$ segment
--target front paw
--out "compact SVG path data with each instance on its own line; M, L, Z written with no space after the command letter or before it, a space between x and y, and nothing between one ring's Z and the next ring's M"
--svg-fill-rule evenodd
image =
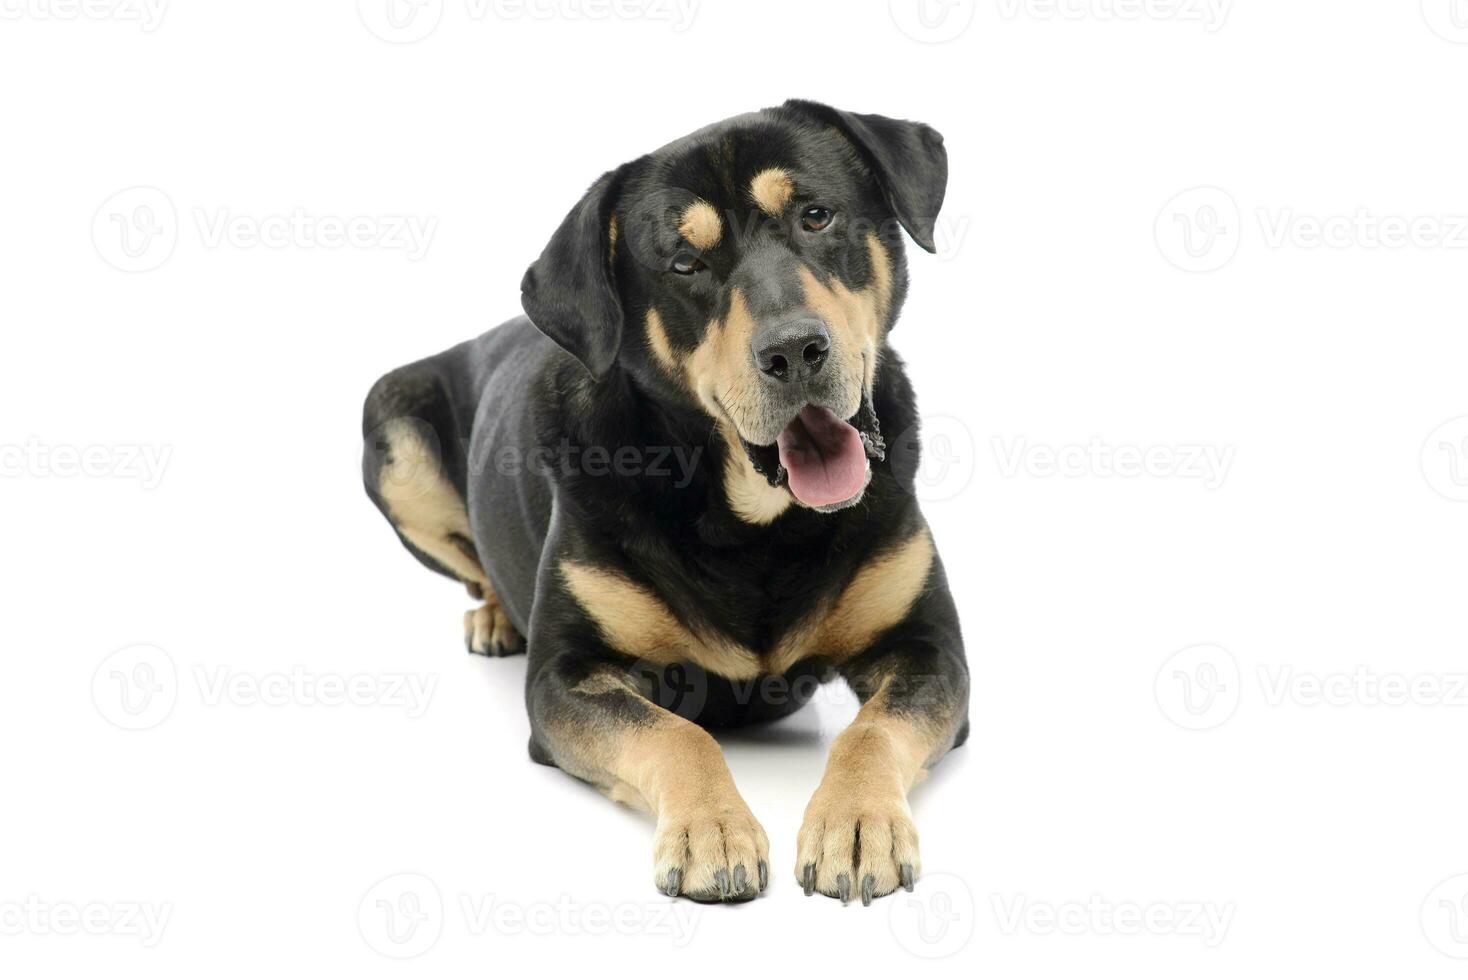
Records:
M660 817L654 842L656 887L669 896L684 895L695 900L707 902L748 900L763 892L768 883L768 838L741 799L712 805L706 804L673 810Z
M846 903L854 894L860 895L863 905L869 905L874 897L890 894L900 886L910 891L920 871L917 834L905 796L878 795L856 783L844 786L839 784L822 784L807 807L797 843L796 876L807 896L817 891Z

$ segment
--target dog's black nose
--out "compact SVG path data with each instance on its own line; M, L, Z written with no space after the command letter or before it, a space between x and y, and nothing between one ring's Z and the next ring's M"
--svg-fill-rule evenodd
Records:
M765 375L777 381L787 383L804 381L814 376L825 363L830 347L830 336L823 321L813 318L802 318L778 323L757 332L751 344L756 366Z

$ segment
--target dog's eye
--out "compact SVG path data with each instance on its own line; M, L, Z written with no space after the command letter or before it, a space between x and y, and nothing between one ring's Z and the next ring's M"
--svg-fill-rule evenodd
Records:
M801 216L802 227L808 232L818 232L825 229L833 221L834 213L830 208L822 206L813 206L805 209Z
M701 259L690 253L681 253L674 257L671 268L674 273L685 276L692 275L706 267Z

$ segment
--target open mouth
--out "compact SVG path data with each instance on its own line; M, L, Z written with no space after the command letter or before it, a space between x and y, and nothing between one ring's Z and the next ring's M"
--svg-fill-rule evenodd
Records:
M864 398L857 414L845 421L823 406L807 405L782 430L773 445L758 446L745 441L744 446L754 468L774 486L786 486L800 503L817 510L834 510L855 503L864 491L870 475L868 459L884 460L885 450L878 421L868 401Z

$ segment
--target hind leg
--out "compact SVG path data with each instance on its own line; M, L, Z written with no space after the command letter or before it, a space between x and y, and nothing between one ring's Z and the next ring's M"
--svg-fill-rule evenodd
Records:
M445 470L438 431L424 419L409 417L395 417L369 427L366 447L367 459L364 471L369 493L410 551L430 568L464 583L472 597L483 599L483 605L464 614L465 643L471 652L498 656L519 652L524 645L488 580L473 542L463 498ZM369 424L374 402L369 398Z
M469 652L490 656L507 656L524 650L523 640L510 621L506 613L491 589L482 597L486 600L481 607L467 611L464 615L465 645Z

